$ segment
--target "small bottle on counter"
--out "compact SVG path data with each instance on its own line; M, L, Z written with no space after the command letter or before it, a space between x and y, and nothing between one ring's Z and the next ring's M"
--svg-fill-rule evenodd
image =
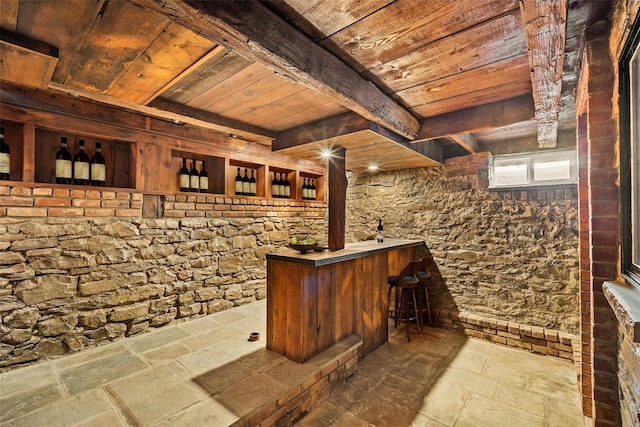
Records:
M382 221L383 220L379 219L379 223L377 228L377 232L376 239L378 243L382 243L384 239L383 234L383 228Z

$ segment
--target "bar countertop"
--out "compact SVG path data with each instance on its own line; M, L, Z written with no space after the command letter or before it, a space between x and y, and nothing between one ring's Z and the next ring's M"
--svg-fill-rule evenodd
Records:
M383 243L379 243L375 240L347 243L344 249L332 252L327 249L321 252L314 251L310 251L304 254L288 247L282 248L276 252L267 254L266 256L268 260L277 260L308 265L321 266L345 261L367 256L373 253L406 247L413 247L425 245L424 241L420 240L390 239L385 239Z

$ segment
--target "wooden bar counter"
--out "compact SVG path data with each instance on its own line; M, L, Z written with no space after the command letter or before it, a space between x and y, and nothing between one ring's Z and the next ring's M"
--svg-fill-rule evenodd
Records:
M277 253L267 254L267 348L297 362L305 362L353 333L359 334L363 341L361 358L365 357L379 346L387 341L388 275L398 274L409 261L427 252L424 241L386 239L382 244L372 241L349 243L340 251L309 252L303 254L291 249L284 249Z

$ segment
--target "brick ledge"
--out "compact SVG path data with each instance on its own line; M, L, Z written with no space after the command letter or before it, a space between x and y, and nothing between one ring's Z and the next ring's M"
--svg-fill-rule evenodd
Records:
M621 328L632 342L640 343L640 290L634 286L619 282L608 281L603 284L603 288L604 294L612 309L619 323Z

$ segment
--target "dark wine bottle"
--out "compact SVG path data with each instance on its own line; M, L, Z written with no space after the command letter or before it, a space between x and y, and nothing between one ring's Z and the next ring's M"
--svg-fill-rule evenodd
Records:
M244 195L250 195L250 181L248 175L247 168L245 168L244 171L244 175L242 179L242 191Z
M257 186L256 179L254 175L254 170L251 171L251 176L249 180L250 194L252 196L256 196L257 192Z
M284 190L284 197L286 198L290 198L291 194L291 189L287 174L285 174L284 181L283 180Z
M209 188L209 183L208 174L205 168L205 161L201 161L201 169L199 179L199 189L201 193L205 193L208 192Z
M55 171L56 183L63 184L71 184L72 180L72 173L73 167L71 154L67 149L67 137L61 137L61 148L56 152Z
M315 179L309 181L311 181L311 182L309 194L309 199L312 200L316 200L316 192Z
M272 197L277 198L281 197L280 196L279 189L280 191L279 184L279 183L276 176L276 172L273 172L273 179L271 183L272 189Z
M378 243L382 243L384 238L383 235L383 228L382 221L383 220L379 219L379 223L377 229L377 234L376 238Z
M10 180L10 149L9 145L5 142L4 137L4 128L0 127L0 180Z
M101 153L101 143L97 141L96 146L96 150L94 155L91 159L90 169L91 185L96 186L105 186L106 170L105 160Z
M307 183L307 179L305 178L303 178L302 191L302 198L303 200L307 200L309 199L309 195L308 193L309 189Z
M79 149L74 157L73 164L73 172L74 184L79 185L89 185L90 179L90 160L88 156L85 151L85 140L79 140Z
M235 194L238 195L243 195L243 182L239 166L237 169L237 174L235 180Z
M199 190L199 172L196 167L196 161L194 158L192 161L192 166L190 172L190 178L189 191L194 192L198 192Z
M190 173L188 168L187 167L186 162L186 158L182 158L182 166L180 170L179 169L180 183L180 191L187 192L189 191L190 183Z

